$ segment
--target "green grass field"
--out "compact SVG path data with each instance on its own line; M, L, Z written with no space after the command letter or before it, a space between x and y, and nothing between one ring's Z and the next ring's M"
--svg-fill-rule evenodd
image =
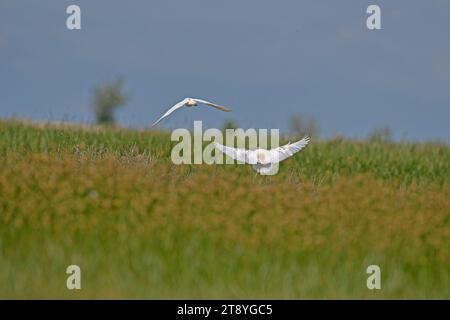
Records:
M53 125L0 121L0 298L264 298L287 299L307 298L370 299L387 298L450 299L450 146L436 143L381 143L340 139L312 141L306 149L282 163L277 176L256 176L248 165L173 165L170 159L172 142L168 133L82 126ZM66 287L66 267L72 264L80 265L82 272L82 289L70 291ZM366 268L373 263L381 267L381 290L368 290Z

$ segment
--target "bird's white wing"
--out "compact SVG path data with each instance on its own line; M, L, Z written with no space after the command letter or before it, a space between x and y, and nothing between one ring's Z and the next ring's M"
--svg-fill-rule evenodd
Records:
M283 146L270 150L271 154L272 163L275 163L280 162L293 155L302 149L309 143L310 139L309 137L304 137L304 138L294 143L289 143Z
M237 148L230 147L222 145L216 142L214 144L218 150L227 155L231 158L237 160L241 162L252 164L256 163L253 158L255 158L253 155L254 151Z
M160 122L163 119L172 113L176 110L182 107L186 104L187 99L184 99L176 104L166 111L166 113L162 115L159 119L152 124L152 126L154 126Z
M194 100L199 103L202 103L211 106L215 108L223 111L228 112L232 111L232 110L226 107L212 103L208 101L200 99L195 98L191 98Z

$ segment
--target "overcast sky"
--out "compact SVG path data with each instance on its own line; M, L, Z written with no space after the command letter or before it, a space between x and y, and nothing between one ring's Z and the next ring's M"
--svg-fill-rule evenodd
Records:
M194 120L204 120L205 127L220 127L225 119L234 118L242 128L278 128L287 133L291 114L299 114L317 118L324 136L342 134L352 137L364 137L374 126L389 125L397 138L450 140L450 1L426 0L380 1L342 0L278 1L246 0L114 1L110 0L62 1L0 0L0 117L16 116L42 120L94 121L89 108L91 87L122 75L132 99L118 114L119 124L126 126L145 127L158 118L164 110L185 96L204 98L233 108L233 113L227 114L213 109L181 110L160 124L164 128L191 127ZM382 30L369 31L366 27L366 9L370 3L381 6ZM70 4L80 5L82 13L82 29L70 31L66 27L66 7Z

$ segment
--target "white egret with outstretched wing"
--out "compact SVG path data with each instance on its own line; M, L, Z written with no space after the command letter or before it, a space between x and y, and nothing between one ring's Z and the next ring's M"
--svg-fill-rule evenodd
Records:
M213 103L202 99L192 98L185 98L170 108L156 121L151 125L154 126L160 122L161 120L165 118L178 109L182 108L183 107L190 107L197 106L199 103L207 105L215 108L222 111L229 112L232 110L228 108L220 105L218 105Z
M309 137L304 137L304 138L294 143L289 143L283 146L269 150L264 149L248 150L225 146L215 142L215 145L218 150L235 160L252 165L253 169L258 173L263 175L268 174L272 171L273 165L282 161L293 155L301 150L309 143L310 139Z

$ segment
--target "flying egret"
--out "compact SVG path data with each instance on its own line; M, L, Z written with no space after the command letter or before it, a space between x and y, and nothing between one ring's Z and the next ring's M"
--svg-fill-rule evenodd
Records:
M226 112L230 112L232 110L230 109L210 102L205 100L194 98L186 98L184 99L173 106L163 115L156 121L151 125L154 126L160 122L163 119L168 116L176 110L181 108L184 107L192 107L197 106L199 102L200 103L208 105L215 108Z
M222 145L216 142L215 143L216 148L233 159L252 165L253 169L258 173L262 175L270 174L273 168L273 165L282 161L293 155L305 147L311 139L307 136L302 139L294 143L289 143L283 146L269 150L264 149L248 150L230 147Z

